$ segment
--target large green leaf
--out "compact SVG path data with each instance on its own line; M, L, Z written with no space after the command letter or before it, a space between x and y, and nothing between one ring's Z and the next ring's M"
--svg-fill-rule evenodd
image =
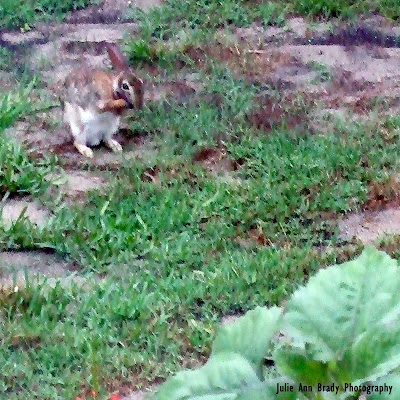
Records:
M388 255L373 248L366 248L362 254L355 260L320 271L315 277L311 278L307 286L297 291L289 302L284 320L284 329L287 343L277 350L276 359L278 368L294 379L309 384L315 384L315 379L303 369L306 365L313 365L314 373L322 383L335 382L341 384L347 382L359 383L380 378L400 365L400 325L399 321L400 309L400 271L395 260L391 259Z
M329 369L328 364L322 362L309 359L301 353L295 353L296 349L285 347L275 354L275 361L280 368L281 372L290 377L295 377L298 382L316 387L320 383L329 383Z
M179 373L174 377L165 383L160 389L155 398L158 400L178 400L182 399L198 400L203 399L212 400L233 400L238 398L243 391L252 390L257 387L262 383L259 379L252 366L246 359L234 353L223 353L210 358L208 362L200 369L193 371L184 371Z
M256 371L260 378L262 378L262 364L265 357L271 349L271 343L274 336L277 332L280 319L282 313L282 309L275 307L269 309L262 307L257 307L239 319L233 324L221 327L214 342L212 350L211 356L225 352L234 352L239 354L248 360Z
M245 400L296 399L296 392L282 392L276 396L278 382L283 383L278 379L265 382L261 371L262 364L271 347L272 339L277 332L281 314L281 309L275 307L269 310L265 308L258 307L239 319L233 324L220 328L212 349L210 358L206 364L198 370L181 372L163 384L154 399L159 400Z
M296 400L297 390L295 386L293 392L287 391L283 391L277 394L277 383L284 385L284 381L279 379L266 382L261 381L256 374L251 365L247 360L235 353L222 353L213 357L200 369L193 371L185 371L181 372L161 386L154 399L155 400Z

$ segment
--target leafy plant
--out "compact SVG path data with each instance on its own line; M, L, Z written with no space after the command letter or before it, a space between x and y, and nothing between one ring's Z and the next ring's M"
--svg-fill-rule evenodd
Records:
M384 253L369 247L355 260L320 271L307 285L294 293L285 308L257 308L241 318L233 325L221 328L215 340L210 358L206 364L198 370L181 372L164 384L155 397L156 400L194 400L206 398L210 400L235 399L355 399L364 391L376 398L376 388L394 386L399 382L400 352L400 325L399 321L400 307L400 277L397 262ZM292 386L293 390L277 391L278 385ZM273 361L274 367L264 365L266 359ZM336 388L332 393L328 388Z

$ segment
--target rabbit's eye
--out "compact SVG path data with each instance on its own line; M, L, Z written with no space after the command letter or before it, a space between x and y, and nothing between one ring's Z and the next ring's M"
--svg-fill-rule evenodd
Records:
M121 86L122 89L128 91L129 91L129 85L127 83L123 82Z

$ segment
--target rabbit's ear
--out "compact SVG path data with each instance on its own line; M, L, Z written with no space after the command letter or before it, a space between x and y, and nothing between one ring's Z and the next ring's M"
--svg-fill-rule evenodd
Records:
M110 43L106 42L105 45L107 51L114 69L117 71L122 71L129 70L129 66L128 62L126 58L122 53L121 49L118 45L114 43Z

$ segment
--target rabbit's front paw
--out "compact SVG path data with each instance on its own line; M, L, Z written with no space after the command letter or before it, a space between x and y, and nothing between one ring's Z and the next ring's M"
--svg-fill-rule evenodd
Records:
M106 144L113 152L118 153L122 152L122 146L116 141L112 139L110 139L106 141Z
M84 156L88 158L93 158L93 150L88 147L82 144L74 143L74 145L80 153Z

